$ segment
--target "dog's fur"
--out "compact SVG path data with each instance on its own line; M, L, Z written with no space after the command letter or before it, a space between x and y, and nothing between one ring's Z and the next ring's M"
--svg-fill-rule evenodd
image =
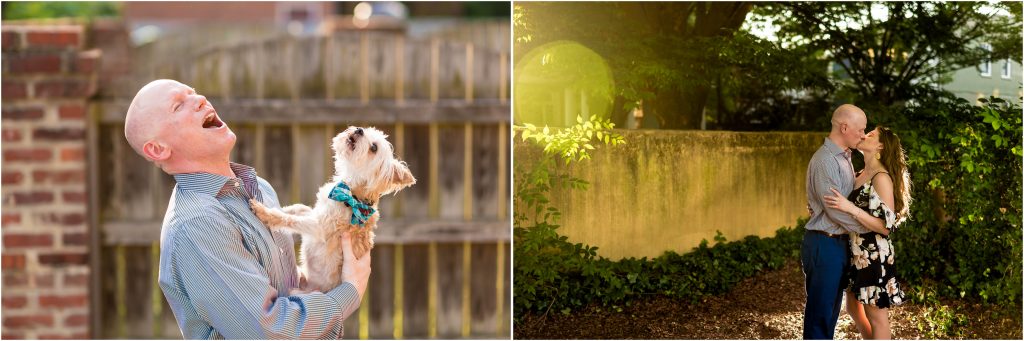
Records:
M319 291L327 292L341 283L341 266L343 262L341 243L341 233L351 231L353 253L359 259L373 248L374 230L380 216L378 205L380 197L415 184L416 180L405 163L395 159L391 144L386 140L387 136L375 128L364 128L350 127L333 138L332 145L335 155L335 174L332 180L321 187L317 194L317 200L313 208L300 204L291 205L282 209L269 209L256 200L249 201L257 217L271 229L280 229L302 234L299 292ZM376 211L361 228L350 224L352 209L327 196L339 181L344 181L351 189L352 195L363 201L370 201ZM376 152L370 151L373 144L377 148Z

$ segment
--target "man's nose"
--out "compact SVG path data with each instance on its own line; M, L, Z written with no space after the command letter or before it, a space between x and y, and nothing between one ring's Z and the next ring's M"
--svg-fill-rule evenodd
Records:
M197 101L198 104L196 109L197 111L201 109L205 106L207 105L207 100L205 96L201 95L197 95L198 98Z
M355 130L355 134L359 135L363 135L364 133L363 134L363 130L362 128L358 128Z

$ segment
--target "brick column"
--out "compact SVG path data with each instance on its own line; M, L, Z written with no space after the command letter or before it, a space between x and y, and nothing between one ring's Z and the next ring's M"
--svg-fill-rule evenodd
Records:
M83 29L79 26L25 26L3 25L2 30L2 158L2 295L2 338L50 339L69 338L90 339L89 288L90 227L87 218L86 135L86 101L95 91L96 67L100 51L82 51Z

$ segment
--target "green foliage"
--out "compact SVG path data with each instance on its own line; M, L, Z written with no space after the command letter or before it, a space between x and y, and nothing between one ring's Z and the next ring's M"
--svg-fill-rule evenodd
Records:
M795 228L785 227L779 229L774 238L759 238L750 236L738 241L727 242L720 232L715 238L715 246L710 246L706 239L690 253L680 254L670 251L652 260L631 258L614 261L596 255L596 248L578 243L573 244L557 234L555 225L541 224L528 228L515 228L514 316L519 316L528 311L546 313L552 310L566 314L592 303L617 309L644 294L661 294L695 303L705 296L725 293L738 282L762 270L780 268L789 260L798 258L805 222L801 219Z
M531 169L527 170L520 164L516 164L516 181L514 222L516 232L514 236L515 247L514 257L525 257L517 260L516 273L524 271L530 275L515 279L514 286L524 285L515 292L518 301L521 297L526 300L551 297L547 290L551 283L561 277L559 262L591 259L596 256L596 248L568 243L566 237L557 235L555 222L560 218L560 213L550 202L546 195L553 186L563 186L584 191L589 184L585 180L558 173L556 166L557 159L563 159L565 164L589 159L591 151L596 150L595 144L617 145L625 143L621 135L611 132L615 125L594 115L585 120L577 115L577 124L564 129L554 130L548 127L539 128L529 123L514 127L514 133L519 133L524 141L532 140L536 143L544 146L544 154ZM571 259L558 259L563 254L578 255ZM561 283L555 290L570 290L559 288L570 283Z
M755 9L755 14L771 16L780 29L778 36L787 45L796 47L803 46L816 50L827 51L830 59L844 71L839 80L843 88L850 91L857 103L874 102L886 106L921 97L920 90L934 83L934 77L946 75L956 70L977 65L986 59L1021 58L1022 40L1020 4L1009 2L786 2L768 3ZM983 41L992 44L993 49L990 53L980 46Z
M544 152L562 157L567 165L571 161L581 161L590 158L588 151L596 149L590 142L596 137L596 141L614 146L626 143L620 134L607 133L615 126L608 120L592 115L588 120L584 120L581 115L576 117L577 124L568 128L559 130L554 132L548 127L539 128L527 122L519 128L523 140L533 139L536 143L544 145Z
M824 76L825 66L812 52L783 47L739 30L753 4L740 2L627 2L583 3L528 2L516 4L514 19L517 55L553 41L569 40L583 44L606 59L615 79L616 103L612 117L617 122L625 121L627 111L642 101L645 115L652 116L662 129L699 129L706 108L713 113L707 116L718 122L749 122L752 117L744 117L752 106L790 90L801 90L805 87L826 88L829 84Z
M563 159L565 164L575 161L590 159L590 152L602 143L613 146L626 143L621 135L611 132L615 125L607 120L592 115L586 120L577 115L577 124L564 129L539 128L529 123L513 126L513 133L519 133L524 141L532 139L536 143L543 145L545 156L539 159L531 169L525 169L521 162L516 164L515 173L515 199L516 209L513 218L516 226L520 226L530 220L538 226L556 228L553 224L560 216L560 212L551 205L546 195L553 186L563 186L584 191L590 184L584 180L559 173L555 167L556 159ZM517 251L521 245L517 245Z
M967 317L963 314L955 312L950 306L942 304L934 290L927 289L930 286L916 286L910 297L914 303L922 305L926 307L922 319L917 321L917 328L925 339L959 339L964 337L966 328L968 323Z
M956 297L976 297L988 302L1021 302L1022 210L1022 129L1021 106L995 98L983 100L983 106L976 106L949 93L938 92L929 95L922 103L890 113L881 112L877 116L881 124L891 126L900 136L908 156L908 163L914 187L910 221L892 235L899 256L899 275L911 283L935 283L938 295Z
M946 305L928 306L923 316L923 321L918 322L918 330L921 331L924 339L947 339L962 338L964 335L964 331L967 326L967 318L964 314L956 313Z
M114 2L74 2L70 1L48 2L12 2L4 1L2 20L36 19L51 18L78 17L115 16L120 15L121 7L120 3Z

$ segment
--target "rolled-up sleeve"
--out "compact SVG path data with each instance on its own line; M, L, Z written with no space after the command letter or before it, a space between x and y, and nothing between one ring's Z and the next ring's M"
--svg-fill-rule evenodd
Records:
M224 337L231 339L302 338L340 338L343 334L343 321L357 309L360 303L355 287L349 283L345 283L326 293L315 292L292 296L269 296L277 298L268 300L269 293L273 290L268 276L253 252L257 252L244 243L240 232L229 221L215 217L202 217L189 220L180 226L173 242L174 267L179 276L181 288L189 298L196 312Z
M832 222L848 231L859 233L866 233L869 231L853 217L835 208L831 208L824 204L824 195L834 195L829 188L834 188L842 193L842 187L839 182L843 176L839 167L832 159L819 159L812 164L811 175L811 190L816 200L820 203L826 217Z

